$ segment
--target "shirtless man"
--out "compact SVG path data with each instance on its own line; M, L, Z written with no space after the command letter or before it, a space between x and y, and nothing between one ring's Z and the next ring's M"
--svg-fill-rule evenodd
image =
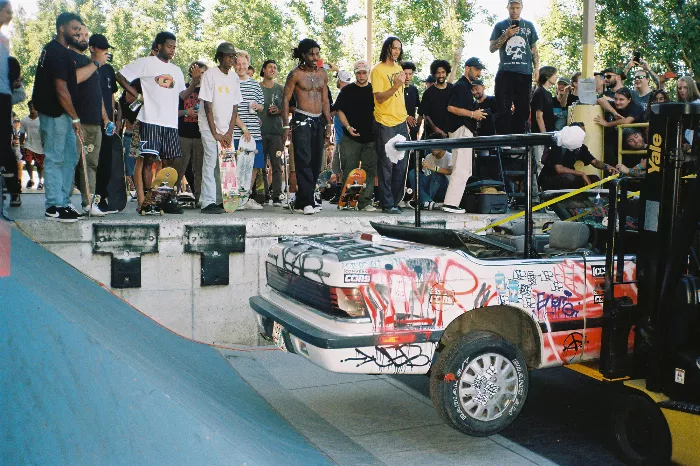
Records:
M309 215L317 212L313 198L315 183L321 171L324 157L324 134L323 127L325 122L325 141L329 141L332 129L328 96L328 76L324 69L319 69L317 64L320 57L320 47L313 39L303 39L293 51L293 57L299 60L299 65L290 72L286 81L282 103L283 141L288 141L291 131L293 139L296 174L298 189L296 196L295 209ZM296 98L297 106L290 122L289 117L289 101L293 93Z

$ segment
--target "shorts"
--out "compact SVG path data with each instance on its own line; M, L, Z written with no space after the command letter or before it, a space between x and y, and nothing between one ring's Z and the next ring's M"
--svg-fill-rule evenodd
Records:
M265 168L265 153L264 155L262 140L255 140L257 152L255 156L253 168ZM234 144L236 148L239 146L239 139L234 140Z
M38 169L43 169L45 154L38 154L26 148L22 148L21 153L22 151L22 159L27 163L32 163L33 160L35 165Z
M173 159L182 156L181 150L180 139L177 128L173 128L161 126L144 122L138 122L139 128L139 138L140 158L149 155L157 159Z

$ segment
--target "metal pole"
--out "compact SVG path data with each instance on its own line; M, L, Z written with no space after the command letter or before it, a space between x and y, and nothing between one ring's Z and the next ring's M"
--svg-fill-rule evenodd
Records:
M372 47L373 33L372 22L373 4L373 0L366 0L366 60L368 64L372 64Z
M539 133L489 136L480 136L469 138L441 139L432 139L416 141L408 141L395 143L395 149L404 151L417 150L447 149L464 148L484 149L502 146L516 146L516 147L541 145L548 146L554 143L553 137L555 133L550 132L546 133Z
M421 215L420 182L420 172L421 168L420 153L419 151L415 151L414 173L415 177L415 201L416 205L415 212L415 227L421 227Z
M582 49L583 53L582 72L583 78L593 78L594 68L594 46L595 42L594 38L595 28L595 0L584 0L583 5L583 17L582 40Z
M532 157L533 159L532 147L528 147L527 152L526 188L525 225L524 252L524 258L531 258L531 245L533 229L532 209L533 205L533 200L532 191L534 187L532 178L533 168Z

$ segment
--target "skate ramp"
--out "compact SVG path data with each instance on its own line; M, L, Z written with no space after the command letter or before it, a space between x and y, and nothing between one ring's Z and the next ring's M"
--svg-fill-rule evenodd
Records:
M216 349L182 338L165 329L24 235L15 225L0 220L0 414L0 464L327 464L331 462L264 401L230 366Z

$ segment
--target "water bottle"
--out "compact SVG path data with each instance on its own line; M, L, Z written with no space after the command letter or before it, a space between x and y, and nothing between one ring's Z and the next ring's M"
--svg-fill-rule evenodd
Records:
M113 122L110 121L106 126L105 130L105 134L108 136L112 136L115 134L116 126Z

